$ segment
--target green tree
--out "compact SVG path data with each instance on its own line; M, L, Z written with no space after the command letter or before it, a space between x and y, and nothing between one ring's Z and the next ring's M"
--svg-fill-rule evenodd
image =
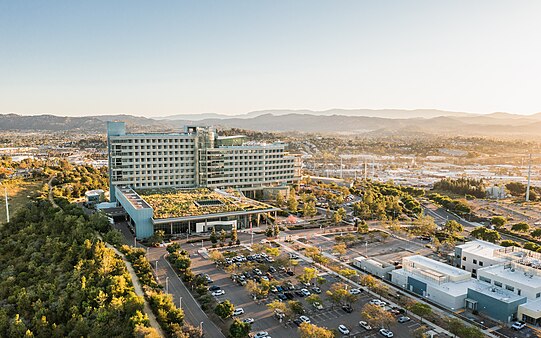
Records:
M238 239L238 235L236 227L235 229L234 227L231 231L231 241L234 243L236 243Z
M535 238L537 238L541 237L541 228L536 228L538 229L534 229L531 233L531 236Z
M284 197L280 192L278 192L276 198L276 202L277 206L281 208L283 207L285 202Z
M342 221L346 215L346 213L345 209L341 207L333 214L333 222L337 225L342 222Z
M497 231L488 229L483 226L479 226L470 232L470 234L472 237L480 239L494 243L500 240L501 238L500 234Z
M369 230L369 228L367 222L364 220L360 220L357 225L357 232L363 234L367 233Z
M213 227L211 231L210 237L210 241L214 244L216 244L218 242L218 238L217 236L215 227Z
M296 314L303 314L304 312L304 308L301 302L292 300L290 300L287 302L287 306L291 312L291 313Z
M421 317L421 323L423 319L424 318L428 316L432 313L432 309L428 304L417 302L416 302L410 306L409 310L420 317Z
M294 193L292 192L290 192L288 199L288 208L290 211L294 213L297 212L298 204Z
M227 234L225 230L223 228L220 233L220 241L222 244L225 243L226 237L227 239Z
M309 201L303 204L303 215L306 217L312 217L316 215L317 213L317 211L316 206L314 201Z
M511 230L517 232L528 232L530 229L530 225L524 222L520 222L512 225Z
M363 275L360 280L360 284L369 288L370 290L375 289L378 284L378 282L373 276L369 275Z
M238 319L235 319L231 325L229 329L229 337L232 338L245 338L249 337L249 334L251 330L251 324L242 322Z
M214 313L220 317L220 318L225 319L232 317L234 310L234 306L228 299L224 301L217 304L214 310Z
M304 283L309 283L314 279L317 277L317 270L314 268L305 267L303 273L298 276L298 280Z
M337 244L332 247L332 251L338 253L339 257L340 256L344 255L347 251L346 245L342 243L338 244Z
M449 220L443 225L442 230L451 236L454 236L455 234L463 232L464 230L463 226L461 224L454 220Z
M495 216L491 218L491 223L496 229L500 229L502 228L506 225L507 221L507 220L505 217L501 216Z
M507 247L514 246L518 247L522 246L518 243L512 240L502 240L499 244L500 246ZM528 242L536 246L535 243ZM527 244L529 243L525 243L525 245ZM533 249L534 251L536 250L534 249Z

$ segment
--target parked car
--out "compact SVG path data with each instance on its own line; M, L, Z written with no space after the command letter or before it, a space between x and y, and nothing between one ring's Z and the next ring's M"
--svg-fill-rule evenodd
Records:
M234 316L238 316L239 315L244 314L244 312L243 308L236 308L235 310L234 308L233 314Z
M374 305L379 305L382 301L378 299L373 299L368 303Z
M297 318L297 320L296 318L293 322L298 326L300 326L303 322L303 321Z
M309 296L312 294L306 289L302 289L300 290L304 297L305 296Z
M294 299L294 295L293 294L289 292L285 292L284 295L285 295L287 299L291 300Z
M323 308L322 304L318 302L314 302L313 305L316 309L320 310L324 309Z
M306 316L303 315L299 317L300 320L306 323L310 324L311 322L311 320Z
M305 296L303 292L300 290L296 290L295 293L297 295L300 297L304 297Z
M276 273L277 269L272 266L271 265L268 269L268 271L272 273Z
M383 329L383 328L379 330L379 333L384 336L388 338L390 338L394 336L393 332L387 329Z
M400 323L404 323L409 321L412 320L408 317L406 316L402 316L398 318L398 322Z
M261 276L260 280L261 278L261 280L270 281L269 277L267 276Z
M278 294L277 297L279 300L284 301L288 299L288 297L284 294Z
M268 332L264 331L263 331L256 333L254 336L254 338L262 338L269 337L269 336Z
M354 312L353 311L353 309L351 305L350 304L346 304L342 306L342 308L345 312L350 313Z
M221 290L217 290L211 293L213 297L214 296L218 296L225 295L225 290L223 290L219 289Z
M277 293L278 292L278 288L277 290L276 286L272 286L270 289L271 292L273 293Z
M361 293L362 291L359 289L350 289L350 294L355 295L357 295Z
M314 293L319 294L321 294L322 291L321 290L319 287L314 287L311 289Z
M359 321L359 326L360 326L366 330L372 330L372 327L365 321Z
M519 330L523 329L526 325L526 323L522 321L519 321L515 322L512 326L513 329L518 331Z
M254 321L254 318L247 318L243 319L244 324L245 323L249 323L248 324L254 323L255 319Z
M257 275L262 275L262 273L260 269L256 268L255 268L251 271Z
M284 290L282 286L276 286L276 288L278 291L279 292L283 292Z
M350 330L345 326L346 325L340 324L338 327L339 332L346 335L350 334Z
M289 276L293 276L296 274L291 270L287 270L287 272L286 272Z

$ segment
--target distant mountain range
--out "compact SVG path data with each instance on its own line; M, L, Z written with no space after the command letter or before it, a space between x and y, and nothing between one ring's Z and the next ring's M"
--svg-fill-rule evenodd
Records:
M214 114L178 115L155 119L125 115L109 115L82 117L66 117L51 115L24 116L15 114L0 114L0 130L73 131L105 133L105 120L126 121L130 129L140 131L178 130L185 125L200 125L227 128L237 128L262 131L291 132L309 132L377 135L419 133L447 135L480 136L541 137L541 113L526 116L506 113L495 113L486 115L425 109L421 110L374 110L360 109L350 110L335 109L324 111L296 110L278 110L258 111L236 116Z

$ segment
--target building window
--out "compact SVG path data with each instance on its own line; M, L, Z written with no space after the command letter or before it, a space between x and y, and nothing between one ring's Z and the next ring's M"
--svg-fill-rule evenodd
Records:
M466 261L466 257L465 256L461 259L464 261Z
M480 280L482 281L490 284L491 283L491 279L487 278L483 276L480 276L479 279Z
M536 296L536 298L540 298L541 297L541 293L537 293Z
M465 270L465 266L463 264L462 269Z
M473 264L477 264L477 260L475 259L473 259Z
M514 291L514 287L509 285L506 285L505 288L510 291Z
M502 287L502 283L498 281L495 280L494 283L495 286Z
M483 266L483 262L481 261L479 261L479 266Z
M476 275L476 269L472 269L472 275Z

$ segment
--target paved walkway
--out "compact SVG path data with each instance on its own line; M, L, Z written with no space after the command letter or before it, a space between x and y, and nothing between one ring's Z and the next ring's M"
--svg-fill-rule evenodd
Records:
M135 289L135 293L139 296L143 297L144 301L144 312L148 315L150 326L154 328L161 335L159 336L165 337L161 327L158 322L147 301L144 297L144 293L142 287L136 274L131 264L121 252L120 252L114 247L108 243L105 243L107 247L115 251L116 254L120 256L123 260L131 277L132 283Z

